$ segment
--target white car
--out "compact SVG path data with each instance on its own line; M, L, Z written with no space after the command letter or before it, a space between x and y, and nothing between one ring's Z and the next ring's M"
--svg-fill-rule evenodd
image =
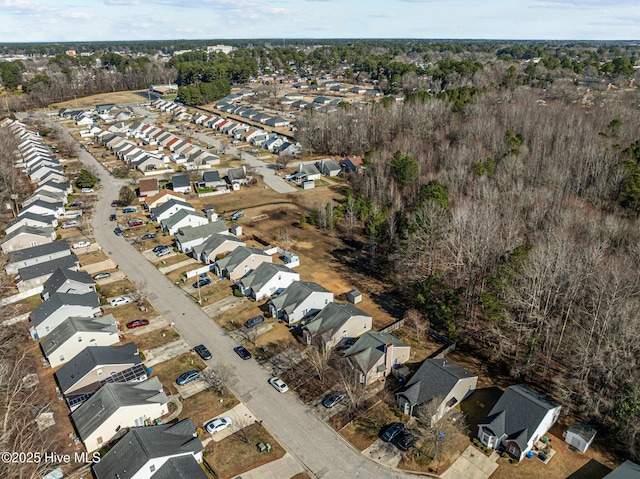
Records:
M94 193L94 189L92 188L82 188L81 192L84 193Z
M205 428L210 434L214 434L219 432L223 430L232 425L232 421L229 417L219 418L213 419L209 421L205 424Z
M120 296L122 297L117 297L111 300L109 304L111 305L109 306L115 307L120 305L127 304L132 302L131 298L127 296Z
M268 380L268 381L278 392L283 393L287 392L289 389L285 382L279 378L277 377L273 377Z
M87 241L83 241L73 244L73 249L77 249L81 248L88 247L91 245L91 242Z
M61 228L65 229L72 228L77 226L77 221L73 220L68 220L61 225Z

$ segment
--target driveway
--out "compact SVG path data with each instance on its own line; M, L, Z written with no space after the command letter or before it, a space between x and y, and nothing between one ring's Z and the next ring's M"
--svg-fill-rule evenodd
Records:
M144 352L145 358L144 362L147 367L151 367L179 356L191 350L192 346L183 339L178 339L178 340L170 342L162 346L145 351Z
M238 366L238 374L232 390L259 417L263 418L263 424L278 441L303 463L316 476L325 479L346 477L368 479L410 478L411 474L386 468L367 459L326 424L311 413L310 409L293 394L280 394L267 383L269 375L256 361L241 361L233 351L234 343L204 312L142 256L124 239L113 234L112 226L108 220L111 199L117 197L119 188L127 182L116 180L100 165L96 172L103 182L93 218L96 239L103 247L103 251L116 262L132 281L145 281L148 286L148 298L154 308L167 318L190 344L207 343L219 363ZM94 169L98 160L83 151L79 156L80 161Z
M186 399L195 395L205 390L210 386L206 381L200 380L196 380L188 383L184 385L180 386L174 383L179 395L182 399Z
M402 457L402 452L396 447L393 444L385 442L378 438L371 446L362 451L363 455L379 463L396 468Z
M214 318L231 309L243 303L246 300L243 298L230 295L221 300L209 305L202 308L202 311L210 317ZM237 322L245 322L240 320Z
M499 466L496 462L472 446L468 446L462 454L440 477L443 479L488 479Z
M245 404L241 403L233 408L214 418L225 417L229 417L232 421L232 425L226 429L210 436L214 442L218 442L243 428L255 423L257 419ZM214 419L213 417L209 419Z

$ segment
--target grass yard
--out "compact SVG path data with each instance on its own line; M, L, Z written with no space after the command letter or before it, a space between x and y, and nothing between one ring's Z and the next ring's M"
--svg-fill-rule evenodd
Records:
M98 94L58 103L50 104L49 108L56 110L63 108L82 108L91 107L100 104L107 103L122 104L127 103L148 102L148 94L146 89L144 90L124 91Z
M385 402L379 401L366 411L362 413L350 423L339 431L347 440L359 450L362 451L373 444L377 439L381 428L388 424L390 424L399 420L398 416L393 412Z
M82 254L77 254L79 262L81 267L97 263L108 260L109 258L103 251L99 250L94 251Z
M267 431L266 429L258 424L253 424L218 442L210 442L205 449L205 459L214 469L219 479L226 479L235 477L245 472L285 456L285 451ZM272 447L271 452L260 452L257 447L257 443L270 443Z
M161 257L153 261L154 265L159 268L173 265L181 262L187 260L192 259L184 253L179 253L172 256L167 256ZM192 267L198 266L195 262Z
M125 334L126 338L135 342L141 352L142 351L161 346L179 338L180 336L174 328L166 327L158 330L154 330L148 333L136 336L132 334ZM125 330L128 331L135 331L133 330Z
M210 388L186 399L182 400L183 408L180 417L181 419L189 417L192 419L196 427L203 427L204 423L211 419L220 415L239 404L239 400L227 390L225 396L221 397Z
M170 272L166 275L169 280L175 284L175 283L179 282L183 282L182 280L186 278L185 273L194 269L198 265L188 265L178 269ZM185 285L188 281L193 281L190 279L185 281L184 280ZM195 278L192 279L195 281Z
M172 394L177 394L177 390L175 384L176 379L184 372L194 369L200 371L204 370L206 366L204 362L194 353L186 353L184 354L165 362L158 364L152 368L152 376L157 376L161 381L165 388L170 390Z
M44 302L43 301L40 295L37 294L21 300L12 305L19 311L27 312L28 311L32 311Z
M258 307L258 303L246 300L244 302L226 311L214 318L215 321L223 328L228 331L232 331L241 327L245 321L252 317L263 313Z
M115 281L100 286L100 295L106 298L110 298L123 295L129 293L134 289L134 285L130 280L126 279Z

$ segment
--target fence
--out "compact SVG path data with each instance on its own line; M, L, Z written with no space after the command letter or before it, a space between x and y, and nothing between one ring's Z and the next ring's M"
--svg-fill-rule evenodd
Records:
M380 332L389 333L398 329L404 325L406 320L405 318L398 320L395 322L380 330Z
M443 358L449 353L455 350L457 344L453 340L435 331L430 330L429 335L433 338L444 345L431 355L430 358Z
M186 276L188 279L193 277L198 276L203 273L206 273L212 271L214 266L215 265L211 264L192 270L186 272Z

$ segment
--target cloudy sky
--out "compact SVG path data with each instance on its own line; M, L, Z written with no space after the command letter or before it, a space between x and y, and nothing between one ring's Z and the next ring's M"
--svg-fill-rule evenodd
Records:
M286 38L412 38L483 39L640 39L640 0L0 0L0 42L94 41L105 40L198 39Z

